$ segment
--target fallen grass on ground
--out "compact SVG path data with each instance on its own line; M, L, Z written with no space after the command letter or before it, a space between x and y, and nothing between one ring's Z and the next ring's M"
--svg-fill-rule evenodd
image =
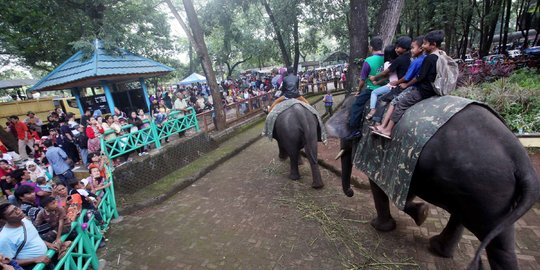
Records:
M325 238L329 241L334 244L335 248L341 259L343 267L347 269L419 269L419 265L415 262L413 258L403 258L399 259L388 257L383 249L379 247L381 239L377 236L379 234L363 233L353 227L359 224L368 224L370 220L359 220L346 218L339 214L343 210L335 204L330 204L321 206L321 202L316 201L317 197L312 196L312 194L303 194L300 192L296 192L292 197L282 197L275 199L281 203L289 205L297 209L302 214L303 218L317 222ZM368 237L376 237L376 239L365 239ZM317 239L316 239L311 242L311 246ZM369 246L364 244L369 242Z

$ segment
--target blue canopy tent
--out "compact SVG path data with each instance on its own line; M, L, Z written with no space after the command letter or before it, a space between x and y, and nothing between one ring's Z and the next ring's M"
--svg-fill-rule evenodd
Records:
M179 83L179 84L184 85L189 85L195 83L206 83L207 81L205 77L199 74L195 73L193 73Z

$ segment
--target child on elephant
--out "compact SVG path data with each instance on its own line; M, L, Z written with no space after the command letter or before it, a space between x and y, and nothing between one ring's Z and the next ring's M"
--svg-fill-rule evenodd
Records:
M395 46L388 46L385 49L385 60L384 71L368 78L377 85L382 85L376 81L389 75L389 83L372 91L370 102L370 111L366 118L369 120L376 113L376 105L378 97L389 92L398 85L398 80L404 77L410 65L410 57L411 38L404 36L397 39Z
M402 96L396 104L388 125L374 132L376 134L386 138L391 139L391 134L394 126L401 118L406 110L422 100L436 95L433 83L435 81L437 74L437 62L438 58L437 53L444 38L444 32L440 30L435 30L430 32L424 37L422 47L427 54L420 68L418 75L412 80L406 83L403 83L399 86L403 89L406 89L413 85L416 86Z
M389 98L391 101L383 120L380 125L371 126L370 128L374 131L385 128L390 120L390 116L391 116L394 110L395 104L407 93L415 86L414 84L406 89L402 89L401 86L406 86L405 83L415 80L418 73L426 55L423 52L422 46L423 42L424 36L419 36L414 39L411 45L411 54L414 59L409 67L405 76L398 80L395 84L400 86L401 92L396 95L393 95L393 98Z

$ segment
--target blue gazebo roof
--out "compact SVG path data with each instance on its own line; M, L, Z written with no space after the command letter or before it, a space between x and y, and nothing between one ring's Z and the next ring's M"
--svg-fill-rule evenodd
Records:
M80 51L75 54L34 85L30 90L39 91L46 91L99 85L101 81L120 81L124 80L159 76L174 71L174 69L155 61L143 57L125 50L121 49L119 55L111 55L106 52L101 42L97 40L94 43L94 53L89 59L83 60L84 52Z

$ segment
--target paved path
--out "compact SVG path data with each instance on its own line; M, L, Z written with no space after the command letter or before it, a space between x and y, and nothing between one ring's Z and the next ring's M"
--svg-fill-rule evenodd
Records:
M108 261L108 269L465 269L479 243L470 233L464 236L453 259L437 258L427 251L428 238L441 231L449 216L442 209L432 208L428 219L422 227L415 226L412 220L393 207L392 211L398 222L397 230L390 233L378 233L367 224L374 214L374 208L369 191L356 189L356 194L352 199L342 195L339 179L327 170L321 170L326 187L320 191L310 188L311 180L309 166L303 164L301 171L303 178L299 181L288 181L288 163L277 160L277 144L266 139L261 139L161 205L145 209L125 217L122 223L113 225L107 234L109 241L106 248L102 249L100 257ZM540 269L540 206L538 205L517 223L517 248L522 269ZM338 151L332 148L319 148L323 152Z

